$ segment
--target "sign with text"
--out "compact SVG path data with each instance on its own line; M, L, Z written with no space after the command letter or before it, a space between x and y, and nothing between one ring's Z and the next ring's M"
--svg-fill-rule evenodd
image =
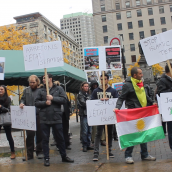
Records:
M5 66L5 57L0 57L0 80L4 80Z
M112 88L116 89L118 92L118 90L122 90L122 88L124 84L125 83L121 82L119 83L114 83L112 84Z
M28 130L31 130L36 131L36 111L35 106L24 106L24 108L22 109L18 106L11 106L11 116L12 128Z
M142 48L143 51L148 65L150 66L161 62L166 61L172 58L172 30L170 30L165 32L140 40L140 41Z
M25 71L39 69L55 67L61 66L65 65L64 64L61 41L56 41L52 42L49 42L36 44L24 45L23 47L24 61L25 67Z
M167 121L172 121L172 92L167 92L169 93L161 93L160 96L161 104L162 118L164 122Z
M116 106L117 98L113 98L115 99L109 99L108 101L94 100L90 100L86 101L87 109L87 115L88 125L91 126L103 125L114 124L116 123L116 117L114 112L113 111L113 110ZM124 103L121 109L124 109L125 105Z

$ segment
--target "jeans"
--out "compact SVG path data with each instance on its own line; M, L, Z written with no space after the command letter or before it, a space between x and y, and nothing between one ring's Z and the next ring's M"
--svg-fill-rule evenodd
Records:
M4 129L6 134L6 137L8 141L10 146L11 152L15 152L14 147L14 143L11 132L11 126L10 125L8 126L3 126ZM0 125L0 131L1 129L2 125L1 127Z
M69 136L68 131L69 133L69 120L67 119L66 118L64 113L63 112L62 118L63 130L63 134L65 142L66 147L68 147L70 145Z
M167 129L169 142L170 149L172 150L172 121L168 121L170 122L167 122Z
M142 143L144 144L140 144L141 152L140 151L141 155L141 158L146 158L148 155L147 147L147 143ZM128 147L125 152L125 158L130 157L132 157L132 154L134 146L130 147Z
M85 115L81 116L81 133L82 131L81 135L82 139L82 143L83 147L89 147L91 142L91 137L92 127L90 126L88 126L87 117L88 116Z
M36 134L36 154L39 155L37 154L42 153L42 140L41 129L39 116L36 116L36 124L37 130L35 131L27 130L26 132L27 136L26 140L27 152L27 156L29 157L33 157L34 147L34 142L35 132Z
M42 144L44 156L44 159L49 159L49 141L50 131L50 127L52 127L54 131L54 136L62 158L65 158L66 156L65 143L63 135L63 128L62 124L47 124L41 123L42 135Z
M102 132L105 126L103 125L99 125L101 126L97 126L97 132L95 137L94 146L94 154L99 154L99 150L100 138L101 138ZM112 144L112 137L113 129L113 125L107 125L108 129L108 139L109 153L111 152Z

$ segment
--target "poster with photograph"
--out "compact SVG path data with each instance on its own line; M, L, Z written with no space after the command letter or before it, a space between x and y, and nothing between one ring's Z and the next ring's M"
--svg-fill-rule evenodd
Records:
M85 70L98 70L99 68L99 49L97 48L85 48L84 51L84 57L85 67L84 65Z
M5 57L0 57L0 80L4 80L5 64Z
M87 82L90 82L94 80L95 81L99 82L99 75L98 71L87 71L86 74L87 78Z
M109 80L113 78L112 71L110 70L106 70L108 71L104 71L106 75L107 74L109 76ZM100 73L100 77L102 75L102 71L100 71L99 75Z

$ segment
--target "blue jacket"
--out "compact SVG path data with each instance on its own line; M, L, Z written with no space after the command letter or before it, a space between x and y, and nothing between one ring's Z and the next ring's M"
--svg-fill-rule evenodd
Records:
M91 96L91 100L99 99L103 98L103 90L101 86L100 86L94 90ZM106 91L106 98L118 98L118 94L117 91L110 86L109 86Z

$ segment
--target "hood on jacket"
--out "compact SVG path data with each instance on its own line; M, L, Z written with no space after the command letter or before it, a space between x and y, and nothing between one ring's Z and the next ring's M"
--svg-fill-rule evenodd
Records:
M131 77L129 77L125 79L125 82L131 82Z
M98 82L96 80L92 80L90 83L90 89L93 91L94 90L93 85L96 84L97 84L97 88L99 86Z

